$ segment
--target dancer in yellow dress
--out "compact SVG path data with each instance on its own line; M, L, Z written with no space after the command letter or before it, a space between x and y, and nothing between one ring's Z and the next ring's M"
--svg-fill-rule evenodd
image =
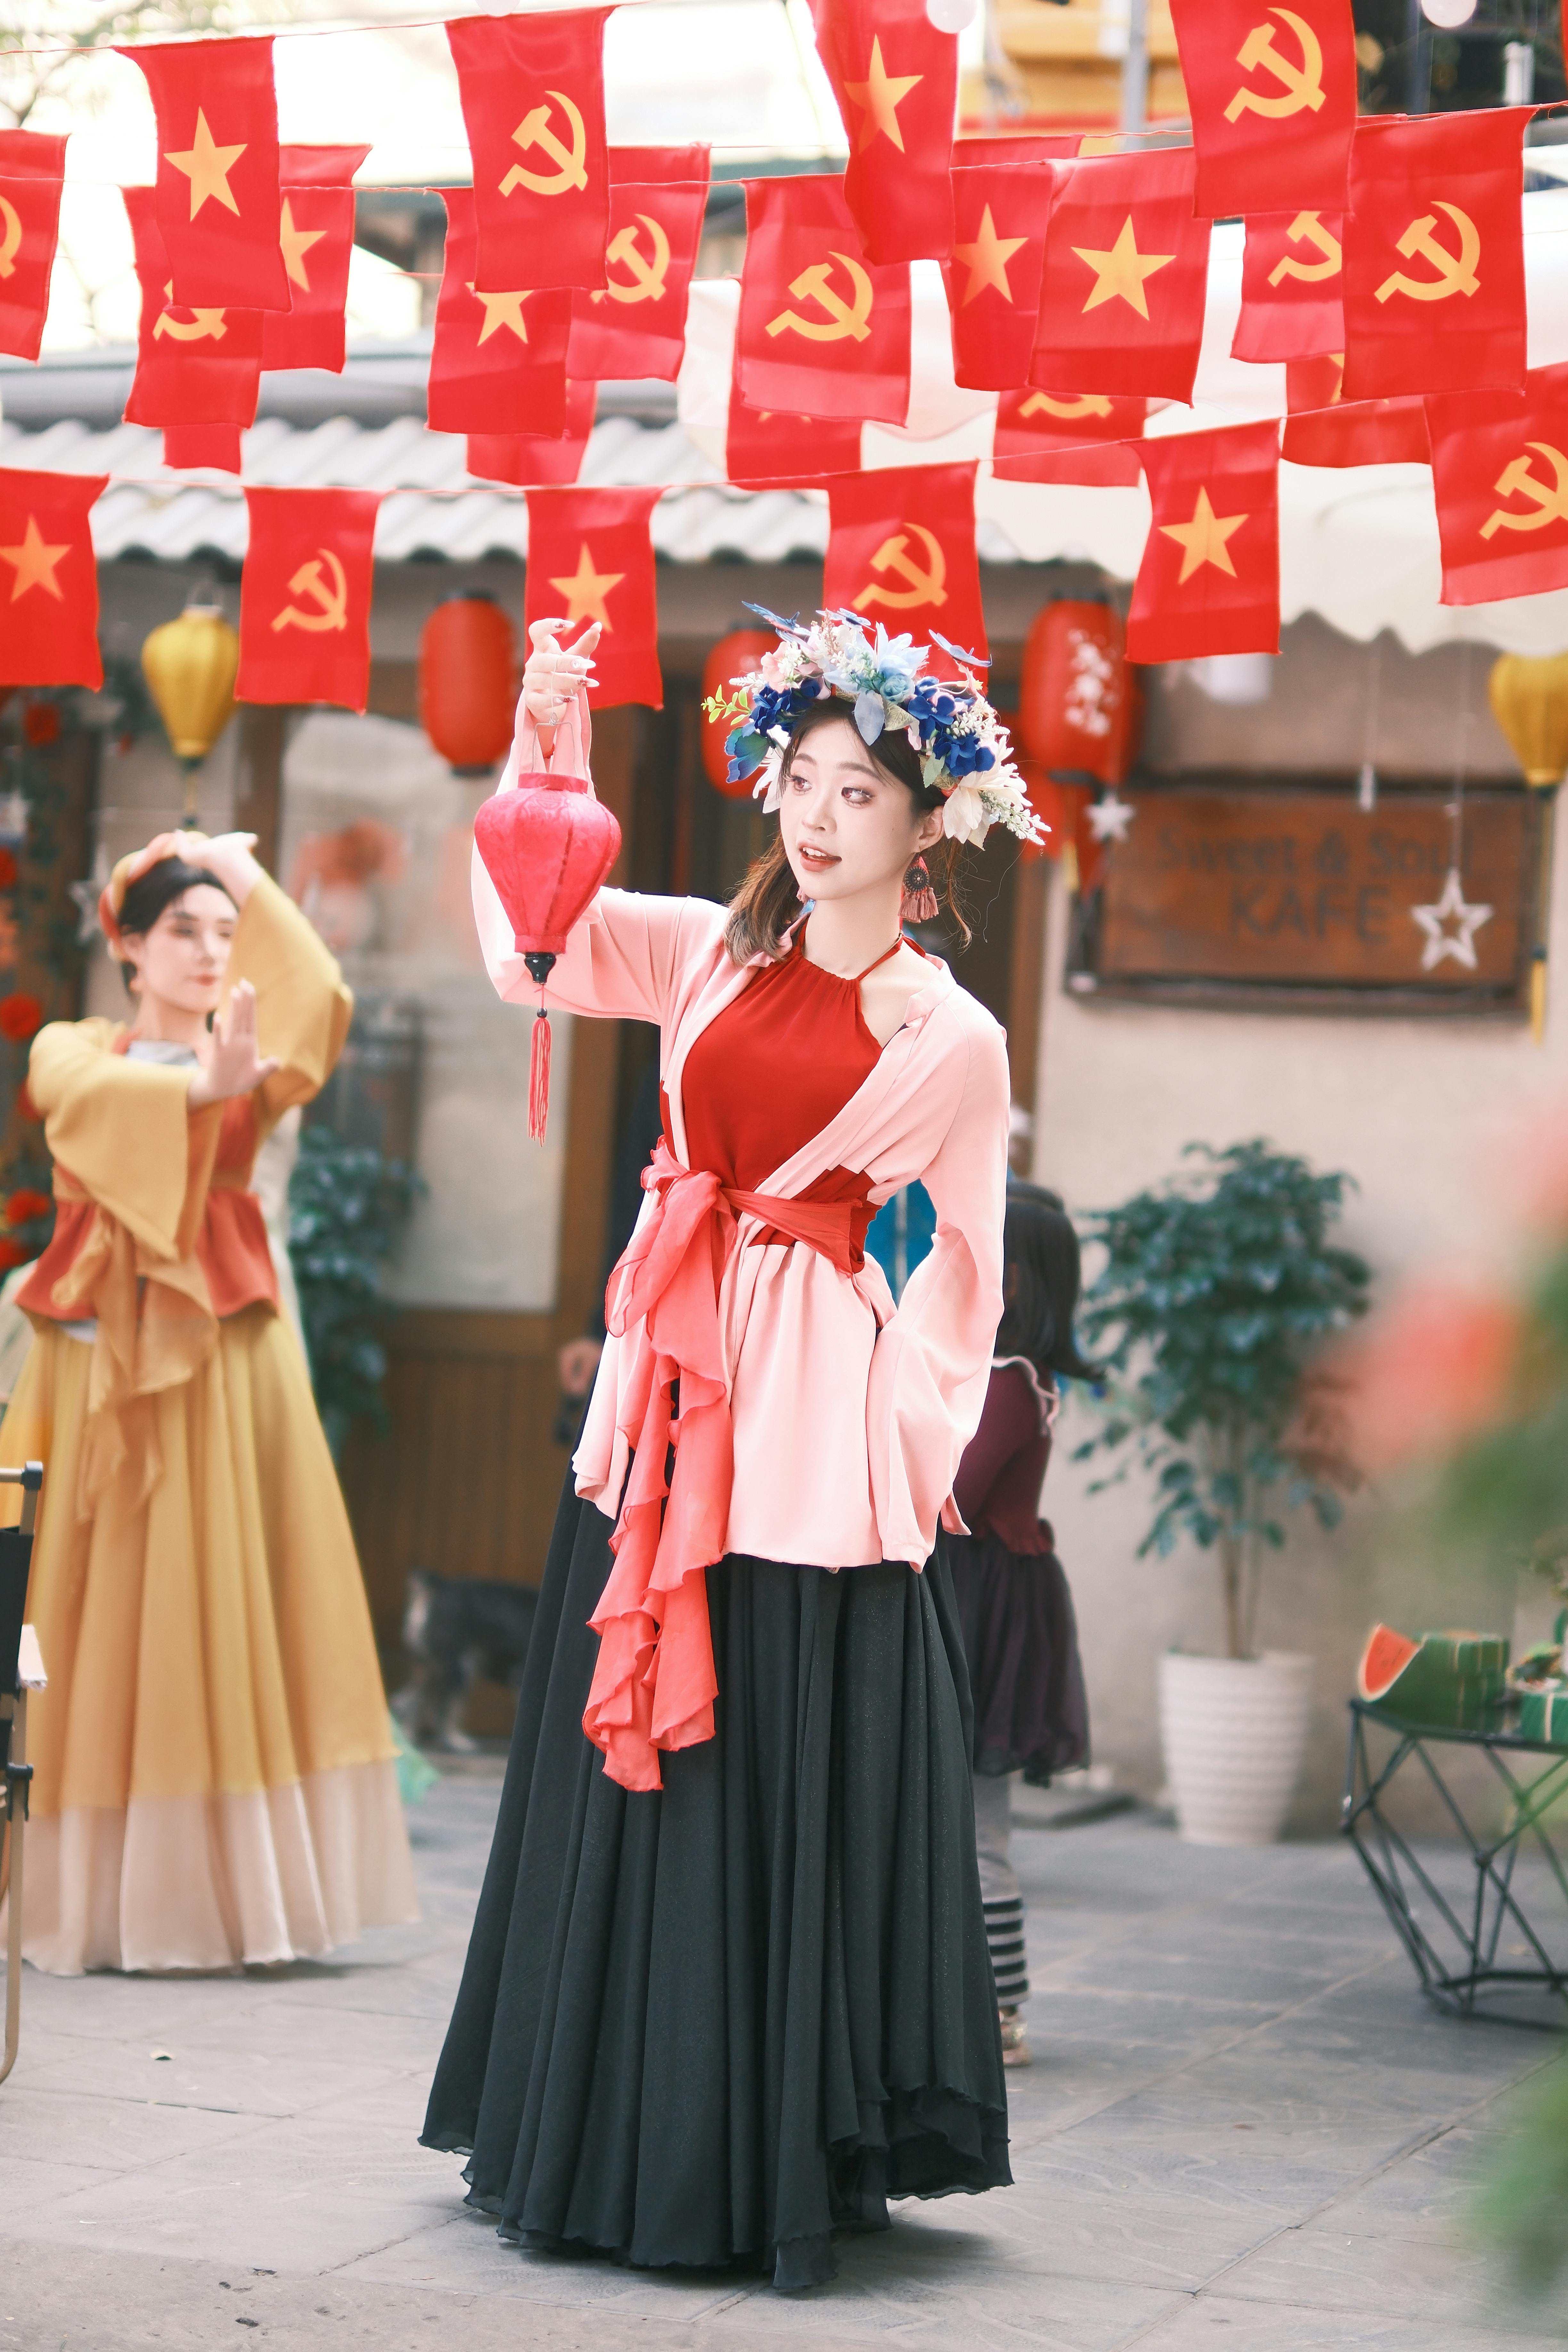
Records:
M388 1717L357 1556L297 1337L278 1308L277 1277L250 1175L258 1146L286 1108L318 1093L341 1051L353 1003L335 962L305 919L250 856L252 835L163 835L115 869L100 913L137 1006L129 1028L98 1018L45 1027L32 1047L28 1085L56 1162L57 1232L20 1297L38 1334L3 1423L0 1453L47 1465L29 1603L50 1678L34 1716L35 1780L24 1927L26 1956L48 1970L207 1969L318 1955L373 1927L413 1918L417 1911Z

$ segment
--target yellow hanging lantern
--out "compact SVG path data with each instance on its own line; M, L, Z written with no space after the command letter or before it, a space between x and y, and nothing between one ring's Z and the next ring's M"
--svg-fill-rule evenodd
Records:
M209 593L197 591L180 617L150 632L142 649L142 667L174 752L186 771L185 816L196 815L197 772L232 717L240 639Z
M1543 1039L1547 1002L1547 945L1556 791L1568 771L1568 653L1541 659L1505 654L1494 663L1489 680L1489 695L1494 715L1520 762L1528 785L1542 793L1537 937L1531 967L1530 1003L1531 1034L1537 1045Z

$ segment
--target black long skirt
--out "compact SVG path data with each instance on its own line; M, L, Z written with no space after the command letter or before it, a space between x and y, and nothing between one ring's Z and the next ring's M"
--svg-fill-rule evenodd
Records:
M979 1888L969 1782L969 1694L950 1581L940 1559L921 1574L891 1563L836 1573L731 1555L708 1576L719 1693L714 1739L662 1759L663 1791L630 1794L610 1780L580 1727L597 1648L586 1621L609 1575L611 1523L567 1484L552 1538L493 1843L458 1997L432 2090L422 2144L469 2154L469 2202L499 2216L501 2234L535 2248L595 2250L640 2265L766 2265L779 2287L808 2286L834 2274L829 2234L839 2226L887 2227L887 2198L979 2191L1008 2183L1005 2076Z
M973 1695L974 1769L984 1776L1024 1770L1026 1779L1043 1784L1054 1774L1089 1761L1089 1712L1072 1601L1065 1573L1055 1553L1016 1555L995 1537L942 1536L939 1547L949 1562Z

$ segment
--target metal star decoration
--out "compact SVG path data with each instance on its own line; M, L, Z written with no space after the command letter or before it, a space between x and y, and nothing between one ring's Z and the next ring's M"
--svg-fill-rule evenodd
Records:
M21 791L14 790L0 794L0 844L15 848L24 845L26 835L30 804Z
M1459 870L1452 866L1447 871L1441 894L1435 903L1413 907L1409 912L1426 936L1421 957L1421 970L1430 971L1449 957L1467 970L1475 970L1479 962L1473 937L1492 917L1494 910L1490 905L1468 904L1464 900Z
M101 893L110 879L110 869L106 849L100 843L95 853L93 869L89 877L68 884L68 894L79 910L78 944L91 944L100 937L99 905Z
M1093 837L1100 842L1124 842L1130 825L1137 813L1133 805L1121 800L1113 787L1109 793L1087 811L1087 820Z

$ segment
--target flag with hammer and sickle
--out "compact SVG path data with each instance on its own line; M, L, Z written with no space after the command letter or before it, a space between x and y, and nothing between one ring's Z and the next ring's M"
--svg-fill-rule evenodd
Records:
M845 179L846 199L868 259L881 266L950 256L955 234L950 168L957 109L958 45L956 35L937 29L924 6L910 6L908 0L815 0L814 16L818 53L834 91L850 151Z
M677 380L684 353L689 292L702 233L710 181L710 151L706 146L611 148L610 223L605 255L607 283L602 289L574 294L567 373L584 381Z
M282 205L280 237L290 288L291 310L263 314L263 367L268 370L311 367L341 373L345 360L345 307L356 210L351 182L371 150L364 145L285 145L280 151Z
M363 712L368 695L374 536L381 493L334 488L263 488L246 487L249 537L241 578L240 655L236 693L238 701L285 704L325 703Z
M441 190L447 215L447 228L427 384L427 421L431 431L559 437L566 429L566 357L573 297L566 289L476 293L475 200L470 189Z
M103 676L98 636L99 590L89 520L90 509L107 485L108 478L0 467L0 643L5 677L16 685L101 687Z
M589 289L605 288L610 185L602 55L606 7L461 17L447 26L472 159L477 243L476 287L491 293L518 288Z
M568 381L565 432L558 437L476 435L467 436L466 461L468 472L478 478L509 483L521 487L575 485L594 424L596 395L595 383Z
M909 265L874 265L866 255L848 208L842 176L805 175L744 182L748 228L735 348L740 396L750 408L825 418L904 425L909 412L911 317Z
M730 482L754 489L821 488L832 475L858 472L861 465L862 428L857 420L816 418L784 411L761 412L748 407L739 395L737 362L732 359L726 434L725 471Z
M1204 327L1210 222L1193 213L1194 152L1187 148L1084 158L1049 166L1057 189L1047 231L1035 343L1026 381L1052 394L1086 393L1190 400Z
M215 39L121 47L148 79L157 123L156 212L174 290L171 299L183 307L289 310L292 292L280 243L281 188L271 38L229 35Z
M525 627L550 617L565 623L560 641L568 645L584 626L597 621L602 632L595 655L594 712L627 702L662 709L656 567L650 531L651 514L662 493L658 488L529 488Z
M1195 210L1211 217L1306 208L1342 212L1346 208L1349 167L1359 105L1352 0L1170 0L1196 154Z
M1425 402L1443 565L1442 603L1458 606L1568 588L1568 364L1529 372L1522 391L1429 395Z
M955 382L964 388L1004 392L1025 383L1033 349L1047 231L1056 188L1048 162L968 161L969 146L996 147L1001 142L956 142L952 182L954 236L952 255L942 266L949 306ZM1063 161L1076 155L1080 142L1076 133L1054 142ZM1018 142L1038 147L1045 141Z
M830 532L824 568L824 607L852 609L868 622L885 624L890 635L911 635L917 643L927 643L933 629L959 647L984 658L987 650L975 542L974 463L872 470L833 478L828 484ZM933 646L931 667L938 676L956 674L952 661Z
M1160 663L1224 654L1279 651L1279 598L1278 492L1279 428L1277 421L1144 440L1140 450L1153 515L1134 584L1127 627L1127 656L1133 663Z
M50 277L56 249L67 138L17 130L0 130L0 352L37 361L48 302Z
M1342 265L1342 215L1310 207L1289 212L1249 215L1245 227L1240 310L1230 355L1255 364L1283 362L1343 352Z
M1144 430L1148 403L1141 398L1090 394L1056 395L1027 386L1003 393L998 402L994 446L994 473L998 479L1100 486L1134 487L1142 476L1137 445Z
M1342 400L1343 356L1337 352L1286 362L1287 413L1282 436L1281 456L1291 464L1333 468L1382 464L1429 464L1429 454L1424 403L1415 397L1352 403Z
M121 192L132 228L136 272L142 297L135 373L124 412L125 422L163 427L247 426L254 421L258 398L262 348L262 314L255 310L217 307L184 309L173 305L168 258L156 212L153 187L126 187Z
M1352 160L1352 202L1344 225L1345 399L1352 401L1522 385L1526 368L1526 313L1522 229L1522 135L1531 110L1511 108L1364 123L1357 131Z

